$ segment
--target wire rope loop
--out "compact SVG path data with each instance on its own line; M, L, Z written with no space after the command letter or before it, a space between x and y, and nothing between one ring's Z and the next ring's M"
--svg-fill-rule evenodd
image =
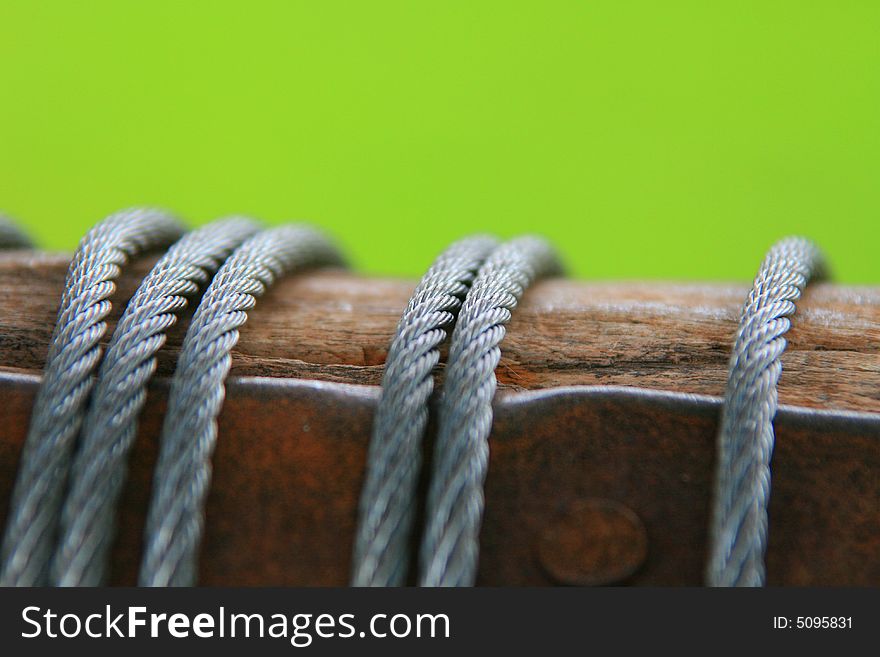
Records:
M178 314L186 308L189 299L204 287L231 252L259 229L253 220L235 217L214 222L185 235L159 260L135 292L117 324L101 364L74 458L67 494L62 507L59 537L52 562L50 583L65 586L98 586L106 580L109 552L115 532L116 507L127 473L127 460L137 432L138 418L146 397L146 387L156 368L156 352L164 345L166 333L176 322Z
M115 290L115 281L129 258L150 249L167 245L184 233L181 224L165 212L149 209L131 209L112 215L93 227L82 239L69 267L41 384L36 397L18 471L2 546L2 571L0 581L3 585L32 586L46 584L59 514L75 441L80 429L92 383L91 375L101 357L99 342L106 331L105 319L111 308L110 297Z
M717 462L709 534L709 554L705 580L709 586L763 586L765 579L765 556L768 530L768 507L771 485L770 463L775 439L773 425L777 407L777 384L782 371L781 357L786 347L785 335L790 327L796 303L809 281L825 276L825 265L819 249L807 239L795 237L781 240L770 249L759 270L742 311L730 361L717 441Z
M497 243L493 237L477 236L458 241L441 253L416 287L399 322L386 359L380 399L373 423L364 484L360 501L353 559L352 585L357 586L400 586L406 583L413 521L416 513L418 483L422 462L422 445L429 412L428 405L434 386L433 371L440 358L439 346L443 343L479 268Z
M22 231L12 219L3 213L0 213L0 250L28 249L33 247L33 243L24 231Z
M546 242L534 237L523 237L505 243L494 250L480 269L463 303L453 332L438 415L438 427L426 508L426 525L421 543L419 584L423 586L471 586L475 583L478 561L478 541L484 503L483 487L488 468L489 438L493 418L492 403L497 383L494 373L501 356L500 344L505 334L505 326L524 292L535 279L562 272L555 251Z
M257 298L283 273L314 266L343 264L335 248L322 234L307 226L289 225L260 232L243 243L222 266L205 292L186 333L169 393L168 406L160 438L160 445L146 527L145 544L139 579L142 586L190 586L196 582L198 550L204 525L204 506L211 478L211 460L217 437L216 421L225 393L224 381L231 365L230 351L238 341L239 329L247 320L246 311L254 306Z

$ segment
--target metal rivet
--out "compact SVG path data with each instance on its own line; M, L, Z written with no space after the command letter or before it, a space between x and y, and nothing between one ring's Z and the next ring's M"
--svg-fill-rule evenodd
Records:
M602 498L589 498L571 503L549 525L539 538L537 545L537 555L543 569L556 583L579 586L594 586L612 584L623 581L635 573L647 558L647 535L644 525L633 510L619 502Z

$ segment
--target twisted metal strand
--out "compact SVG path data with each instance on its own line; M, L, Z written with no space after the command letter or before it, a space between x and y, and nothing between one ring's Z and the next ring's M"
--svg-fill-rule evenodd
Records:
M202 298L186 334L169 394L168 407L160 440L160 448L146 528L145 549L140 572L140 584L146 586L192 586L196 581L198 549L204 524L204 506L211 478L211 459L216 442L217 429L216 420L225 394L224 381L231 365L230 351L238 341L239 329L247 320L246 311L255 305L256 300L281 273L311 266L342 263L338 253L323 235L306 226L285 226L259 233L240 246L219 270Z
M92 385L91 374L101 357L99 342L106 330L105 318L111 308L109 298L115 290L115 282L128 259L140 252L172 242L184 231L175 219L157 210L133 209L112 215L91 229L81 241L70 265L41 384L33 408L29 431L25 441L2 548L2 572L0 582L5 585L31 586L45 584L63 495L71 462L71 456Z
M709 539L710 548L706 578L710 586L762 586L765 578L764 556L766 548L768 524L767 510L771 483L770 463L774 442L773 420L777 407L777 385L782 369L780 358L787 344L784 336L791 324L789 317L795 313L795 304L810 279L824 275L823 259L816 245L802 238L788 238L777 243L770 250L761 266L742 313L730 363L717 443L718 459Z
M354 551L352 584L356 586L399 586L405 583L409 562L409 549L416 502L422 443L428 418L428 403L434 384L432 373L439 360L439 346L444 341L477 271L496 244L493 238L480 236L456 242L439 256L417 286L400 320L387 357L382 383L382 394L373 423L371 443L368 450L366 476L359 507L359 517Z
M0 213L0 249L17 249L32 248L32 243L28 236L6 215Z
M505 326L524 291L536 278L561 272L561 268L554 251L542 239L523 237L506 243L494 250L480 270L462 305L452 337L438 419L439 424L426 509L427 522L421 545L420 584L424 586L469 586L474 584L477 569L479 532L484 504L483 487L487 471L489 450L488 439L493 419L492 402L496 387L495 370L500 360L500 344L505 334Z
M177 316L188 304L187 297L195 295L233 250L259 229L255 222L240 217L214 222L183 237L160 259L136 291L116 327L101 364L70 475L69 489L62 508L60 535L51 567L51 584L66 586L96 586L104 581L108 565L108 554L114 535L117 503L127 472L127 458L136 435L138 418L146 397L146 386L156 367L155 354L165 342L166 333L176 322Z

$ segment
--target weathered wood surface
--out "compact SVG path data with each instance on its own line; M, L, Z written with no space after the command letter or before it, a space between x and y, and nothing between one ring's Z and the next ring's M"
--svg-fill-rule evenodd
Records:
M713 395L723 394L727 362L747 284L643 283L597 283L556 279L539 282L528 291L508 327L497 374L502 389L536 389L572 385L616 385ZM415 281L364 277L336 270L293 275L278 282L256 305L235 349L231 375L295 378L378 385L389 342ZM779 389L780 403L797 406L880 412L880 288L816 284L807 289L793 323ZM63 255L0 254L0 367L8 371L39 372L42 368L68 261ZM127 270L119 286L111 322L121 311L151 261L143 258ZM159 356L158 376L170 376L187 321L185 317L173 330Z

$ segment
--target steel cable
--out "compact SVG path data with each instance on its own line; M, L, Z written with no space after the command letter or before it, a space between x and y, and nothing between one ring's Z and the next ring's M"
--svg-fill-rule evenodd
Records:
M117 324L101 364L74 458L68 491L61 513L61 527L51 569L51 583L66 586L97 586L105 580L110 549L114 534L116 506L127 472L127 458L136 435L138 418L146 397L146 386L156 367L155 354L165 342L165 335L188 304L188 299L207 283L231 252L258 230L258 224L242 217L215 221L184 236L159 260L138 288Z
M409 563L410 542L416 507L418 482L422 460L422 444L428 417L428 402L433 390L433 371L440 358L439 346L443 343L477 271L497 242L492 238L480 236L462 240L452 245L437 258L416 288L399 322L386 359L381 396L373 422L364 486L361 494L353 560L352 585L357 586L399 586L405 584Z
M186 333L169 394L168 406L160 440L160 448L146 527L145 546L139 579L143 586L188 586L196 582L198 552L204 521L204 506L211 476L211 460L217 436L216 420L225 394L224 382L231 364L230 351L238 341L239 329L247 320L246 313L274 280L283 273L311 266L341 264L342 260L335 249L321 233L304 226L285 226L258 233L235 251L220 269L204 294Z
M32 248L32 243L28 236L7 216L0 212L0 250L10 249L21 249Z
M70 265L42 379L34 404L28 433L24 445L2 546L2 572L0 582L4 585L32 586L45 584L73 449L81 425L92 384L91 374L101 357L99 342L106 330L105 318L111 309L109 298L115 290L115 281L129 258L143 251L171 243L182 234L183 228L175 219L160 211L134 208L112 215L92 228L81 241Z
M710 586L762 586L765 579L764 555L766 550L768 523L767 509L771 483L770 462L774 444L773 420L777 407L777 385L782 369L780 358L786 347L785 335L791 326L790 316L796 312L795 303L810 280L824 275L823 259L816 246L803 238L789 238L774 244L763 261L742 312L730 362L717 442L717 464L709 539L710 544L706 580Z
M536 278L561 272L561 267L553 250L545 241L531 237L523 237L503 244L494 250L480 269L463 303L453 332L438 415L438 428L426 509L426 526L421 542L419 583L424 586L471 586L475 581L478 562L479 533L484 503L483 487L488 468L489 438L493 416L492 403L497 384L495 373L501 355L500 344L506 332L505 326L523 293Z
M85 235L72 260L22 456L2 545L0 585L21 585L96 585L104 581L115 522L115 511L155 355L188 299L218 271L192 318L174 376L161 437L140 576L142 586L194 584L219 413L237 334L258 297L284 272L310 266L342 263L331 243L309 227L287 226L257 233L256 224L240 218L217 222L181 238L148 274L120 318L102 363L100 345L120 269L135 254L173 242L184 232L178 221L161 211L132 209L109 216ZM496 378L505 326L524 291L536 278L561 271L555 252L542 240L526 237L497 246L492 238L478 237L460 241L441 254L417 286L400 320L388 354L369 450L354 547L352 585L388 586L405 584L422 459L421 451L439 348L454 324L444 386L438 406L438 426L427 499L425 527L419 550L420 586L469 586L475 583ZM803 238L788 238L773 245L762 263L740 317L719 424L706 582L712 586L762 586L764 582L775 414L782 356L797 301L810 280L824 276L825 266L819 249ZM28 238L0 214L0 249L30 247ZM101 361L96 380L90 376Z

